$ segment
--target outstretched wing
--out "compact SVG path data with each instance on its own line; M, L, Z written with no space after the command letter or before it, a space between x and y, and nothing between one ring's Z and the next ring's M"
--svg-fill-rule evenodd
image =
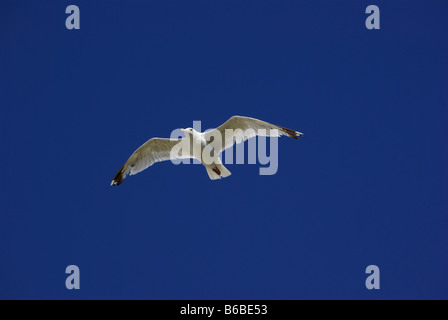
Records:
M296 139L304 135L300 132L283 127L275 125L253 118L240 116L234 116L217 128L206 132L204 134L207 141L211 141L211 136L220 136L222 140L221 151L231 147L236 143L242 142L252 137L259 136L279 137L283 135Z
M121 184L128 174L134 175L142 171L157 162L185 158L191 158L190 154L186 154L177 152L171 152L174 146L184 143L186 139L174 139L152 138L137 149L129 158L116 174L111 183L112 186Z

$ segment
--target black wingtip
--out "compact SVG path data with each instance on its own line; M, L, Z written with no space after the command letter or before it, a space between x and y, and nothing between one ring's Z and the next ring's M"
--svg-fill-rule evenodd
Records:
M111 186L119 186L123 181L125 177L124 176L123 172L124 166L122 166L113 179L111 183Z
M281 126L278 127L289 137L297 140L300 139L298 138L303 136L303 134L297 131L283 127L279 127Z

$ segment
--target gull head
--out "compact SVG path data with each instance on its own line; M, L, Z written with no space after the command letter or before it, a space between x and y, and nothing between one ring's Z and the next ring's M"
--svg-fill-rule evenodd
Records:
M184 128L186 129L181 129L182 133L183 131L186 136L191 135L193 135L196 131L192 128Z

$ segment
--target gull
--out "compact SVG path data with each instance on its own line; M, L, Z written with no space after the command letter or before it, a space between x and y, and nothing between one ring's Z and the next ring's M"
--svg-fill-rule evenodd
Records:
M233 116L220 126L214 129L204 132L199 132L192 128L181 129L185 135L185 138L177 139L152 138L146 142L133 153L116 174L111 183L112 186L117 186L121 184L128 174L134 175L144 170L157 162L169 160L191 158L197 159L204 165L211 180L228 177L231 173L221 162L219 154L226 149L231 147L236 143L240 143L250 138L257 136L279 137L284 135L296 139L304 135L300 132L266 122L253 118L241 116ZM213 150L208 154L203 150ZM175 151L182 150L182 154Z

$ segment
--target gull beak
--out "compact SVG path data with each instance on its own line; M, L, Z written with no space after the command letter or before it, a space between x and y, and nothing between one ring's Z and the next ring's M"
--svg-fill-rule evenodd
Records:
M186 129L181 129L182 132L186 133L185 130Z

